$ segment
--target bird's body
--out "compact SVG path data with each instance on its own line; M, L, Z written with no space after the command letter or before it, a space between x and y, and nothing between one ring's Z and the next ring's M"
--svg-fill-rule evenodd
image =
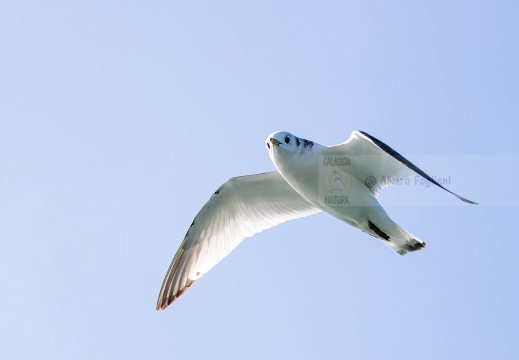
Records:
M351 146L326 147L304 139L300 139L286 132L278 132L277 136L283 139L283 145L272 146L269 150L270 156L277 169L286 181L308 202L323 211L371 235L381 239L389 246L401 255L424 247L425 243L401 228L391 220L376 198L375 193L362 180L374 175L375 171L363 174L360 166L377 155L365 154L356 154ZM394 172L391 165L401 169L402 164L395 160L395 164L390 164L389 172ZM286 149L277 149L284 145ZM272 138L277 134L271 134Z
M164 280L157 304L157 310L163 310L187 290L189 286L223 258L245 238L286 221L323 211L381 240L399 254L422 249L426 245L423 241L412 235L391 220L376 198L379 190L391 184L395 180L416 173L468 203L475 203L450 192L401 155L379 140L363 132L354 131L349 140L342 144L328 147L295 136L287 132L277 132L270 135L266 143L269 154L277 170L269 173L232 178L223 184L197 214L173 260Z

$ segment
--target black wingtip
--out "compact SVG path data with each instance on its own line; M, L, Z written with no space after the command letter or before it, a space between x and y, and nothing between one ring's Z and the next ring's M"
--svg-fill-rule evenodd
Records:
M457 198L465 202L470 204L479 205L479 203L472 201L468 199L462 197L458 195L456 195Z

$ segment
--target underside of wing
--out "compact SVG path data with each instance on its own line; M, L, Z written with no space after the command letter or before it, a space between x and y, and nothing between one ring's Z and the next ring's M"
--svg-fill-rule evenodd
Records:
M193 282L202 276L221 260L245 238L286 221L310 215L320 211L301 197L283 178L277 171L267 173L231 178L222 185L202 208L196 216L178 250L166 274L159 296L157 304L157 310L164 310L175 300L184 293Z
M460 196L447 189L440 184L410 161L386 144L374 137L362 131L354 131L348 140L344 143L324 149L323 152L328 156L349 156L348 168L346 170L350 172L366 184L372 191L376 195L380 189L398 182L414 173L418 174L429 181L452 194L462 201L472 204L476 203Z

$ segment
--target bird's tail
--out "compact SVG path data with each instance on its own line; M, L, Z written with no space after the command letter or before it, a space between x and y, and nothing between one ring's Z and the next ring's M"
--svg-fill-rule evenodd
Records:
M368 208L367 224L364 224L365 228L365 231L382 240L387 245L399 254L404 255L409 252L420 250L424 248L426 244L422 240L406 231L392 220L387 214L383 208L380 206L372 206Z
M401 255L405 255L407 253L423 249L426 245L425 243L417 237L411 234L392 221L387 217L384 222L384 226L380 226L369 220L368 225L369 231L365 231L380 239L384 243Z
M397 225L398 231L401 236L396 236L394 240L396 247L393 247L394 250L401 255L404 255L408 252L412 252L423 249L426 245L426 243L417 237L411 234Z
M405 230L395 223L395 226L388 239L382 239L383 242L394 250L401 255L405 255L405 254L423 249L426 245L426 243L417 237L411 234Z

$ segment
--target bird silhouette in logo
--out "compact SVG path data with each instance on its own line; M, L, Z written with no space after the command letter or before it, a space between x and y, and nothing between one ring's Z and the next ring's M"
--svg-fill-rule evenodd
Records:
M344 180L343 179L343 174L336 170L333 170L332 174L330 176L328 181L331 187L331 190L335 190L342 191L346 190L346 185Z

